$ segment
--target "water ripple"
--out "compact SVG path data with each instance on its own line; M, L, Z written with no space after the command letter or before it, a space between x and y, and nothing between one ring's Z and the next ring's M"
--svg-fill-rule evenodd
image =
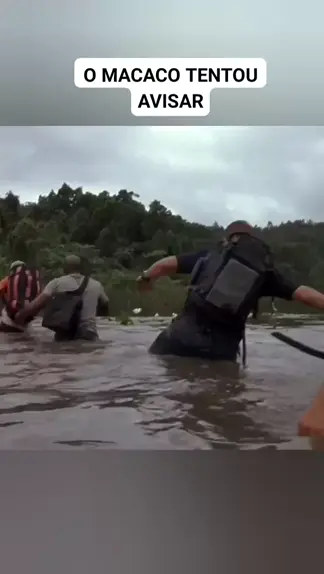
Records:
M249 367L245 370L227 365L206 364L200 361L171 357L154 357L147 354L147 348L164 324L161 320L147 321L140 319L132 327L124 327L111 322L102 322L100 328L101 344L70 344L59 345L52 342L51 335L37 326L30 337L0 335L0 449L109 449L113 448L152 449L281 448L305 448L305 444L295 438L298 420L321 385L321 362L290 348L271 338L268 326L252 326L247 334ZM317 346L324 328L320 323L297 330L298 316L294 323L297 335L306 343Z

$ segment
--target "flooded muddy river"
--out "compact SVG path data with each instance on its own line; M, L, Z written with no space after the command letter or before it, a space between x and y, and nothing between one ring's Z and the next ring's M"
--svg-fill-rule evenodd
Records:
M82 448L147 449L282 448L308 448L307 440L295 437L298 421L323 383L323 362L291 348L271 337L271 327L266 325L250 326L247 333L248 366L245 370L226 365L206 364L201 361L172 357L159 357L148 355L147 348L167 321L142 319L127 327L105 320L99 321L101 344L81 343L59 344L53 343L51 334L36 324L30 337L0 334L0 449L78 449ZM297 326L292 318L282 328L292 336L310 345L324 349L324 324L309 322L304 317L301 326Z

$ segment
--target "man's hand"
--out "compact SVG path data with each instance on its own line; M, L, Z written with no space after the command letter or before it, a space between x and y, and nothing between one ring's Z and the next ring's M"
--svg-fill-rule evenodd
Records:
M153 289L153 281L149 278L143 274L136 279L136 280L138 288L141 292L145 292L150 291Z
M19 325L23 325L25 323L26 319L26 314L23 309L22 311L18 312L17 313L14 318L15 323L17 323Z
M15 318L15 322L20 325L25 323L25 321L31 317L35 317L41 309L45 307L48 301L50 300L51 296L43 292L35 298L31 303L26 303L23 309L16 314Z
M137 279L138 287L140 291L151 291L153 287L155 281L162 277L167 277L177 273L178 261L175 256L168 256L156 262L147 270L142 273Z

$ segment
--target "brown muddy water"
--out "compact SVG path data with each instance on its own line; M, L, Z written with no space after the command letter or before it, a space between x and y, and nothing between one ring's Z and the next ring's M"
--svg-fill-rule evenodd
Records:
M147 348L167 321L156 319L136 319L135 324L127 327L105 320L99 320L101 344L84 343L54 344L51 335L36 323L30 336L0 334L0 449L212 449L225 447L242 449L261 448L308 448L308 440L296 438L297 421L309 406L324 380L323 370L324 362L293 349L270 336L272 328L268 325L250 326L247 333L248 355L248 366L245 370L224 365L208 364L201 361L172 357L159 357L148 355ZM306 318L290 317L281 328L292 336L310 345L324 349L324 324Z

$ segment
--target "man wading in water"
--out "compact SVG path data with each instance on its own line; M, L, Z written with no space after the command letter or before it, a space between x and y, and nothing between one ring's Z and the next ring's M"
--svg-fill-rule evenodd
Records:
M96 321L96 315L109 315L109 300L100 282L82 273L82 266L80 258L74 255L68 255L65 260L65 275L52 280L46 286L42 292L33 302L26 304L23 310L17 314L16 321L23 322L30 315L35 316L40 310L44 309L43 326L53 331L57 341L63 341L79 339L88 340L96 340L98 336Z
M184 308L177 318L160 334L150 347L150 352L156 354L186 356L225 361L234 361L238 358L240 341L244 338L246 321L251 312L256 314L259 299L263 297L280 298L289 301L297 301L318 309L324 309L324 295L310 287L297 285L287 278L276 269L271 251L268 245L258 238L253 227L245 221L236 221L228 226L222 246L218 251L203 251L164 258L156 262L137 279L140 291L146 291L151 289L155 280L161 277L176 274L191 274L191 279Z
M0 296L2 307L0 318L0 332L9 333L23 333L27 331L30 324L34 317L31 313L24 321L18 323L16 320L19 311L23 310L25 306L32 302L39 294L41 290L38 270L34 269L29 269L23 261L17 260L10 265L8 277L3 278L0 282Z

